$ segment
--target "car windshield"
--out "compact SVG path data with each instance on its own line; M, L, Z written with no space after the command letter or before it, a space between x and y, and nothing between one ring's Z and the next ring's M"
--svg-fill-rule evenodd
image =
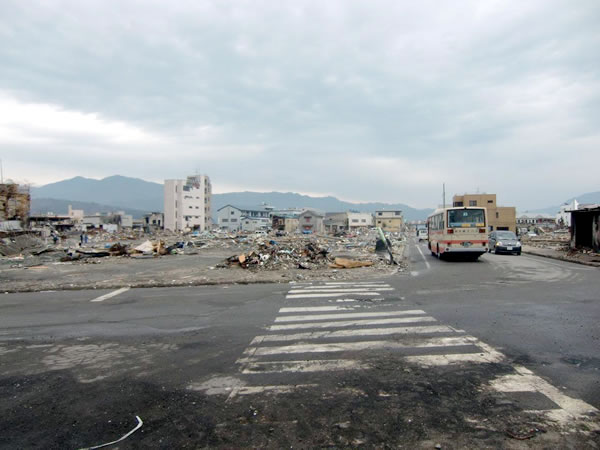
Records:
M484 209L460 209L458 210L448 210L448 221L449 227L481 227L485 226Z
M516 235L513 232L507 231L503 232L498 232L497 234L497 238L500 239L511 239L515 240L517 239Z

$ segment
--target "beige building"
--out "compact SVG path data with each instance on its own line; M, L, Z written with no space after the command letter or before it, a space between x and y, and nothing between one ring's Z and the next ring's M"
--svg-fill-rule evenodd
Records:
M453 206L468 206L484 207L487 209L488 221L488 227L489 231L502 230L509 230L516 233L516 207L511 207L497 206L496 199L496 194L466 194L462 195L455 195L453 198Z
M164 228L167 230L177 231L191 229L196 229L203 231L211 228L212 224L212 215L211 208L212 188L209 177L205 175L196 175L192 176L188 176L186 180L165 180L164 185Z
M382 228L383 231L394 232L402 232L404 225L404 221L401 210L381 210L375 212L375 226Z

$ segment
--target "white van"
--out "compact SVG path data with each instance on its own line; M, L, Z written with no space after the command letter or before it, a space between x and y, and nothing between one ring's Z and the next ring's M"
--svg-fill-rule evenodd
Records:
M419 242L423 240L427 240L428 238L428 236L427 229L418 229L417 232L417 237Z

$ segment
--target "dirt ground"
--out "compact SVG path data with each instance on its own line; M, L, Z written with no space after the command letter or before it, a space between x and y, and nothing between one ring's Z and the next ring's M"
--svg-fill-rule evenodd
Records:
M344 280L358 277L362 278L379 277L407 270L402 257L404 249L403 241L394 242L393 251L398 264L389 265L387 254L375 254L375 237L370 235L339 239L312 237L274 238L215 239L200 248L186 249L176 254L161 255L155 254L138 258L127 256L113 256L83 259L74 261L59 261L66 251L59 249L39 255L29 254L4 257L0 259L0 278L1 292L19 292L79 289L109 289L127 286L142 287L186 286L237 283L288 283L292 281L321 280ZM270 247L287 249L292 243L297 248L312 242L330 250L327 260L316 264L308 263L309 269L301 269L295 260L283 260L266 268L259 265L242 268L238 266L226 266L226 259L233 255L248 254L276 238L278 243ZM328 263L333 263L336 256L375 262L373 266L352 269L330 268ZM140 239L130 245L139 244Z

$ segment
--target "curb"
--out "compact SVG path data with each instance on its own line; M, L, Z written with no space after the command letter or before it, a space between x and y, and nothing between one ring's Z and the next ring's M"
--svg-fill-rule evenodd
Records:
M25 288L1 289L0 294L25 293L43 292L56 291L56 292L65 291L98 290L108 290L119 289L124 287L128 287L133 289L144 288L176 288L198 286L242 285L259 284L289 284L290 280L284 280L280 281L272 280L242 280L238 281L202 281L182 283L149 283L145 282L141 283L127 283L111 285L104 285L100 286L94 285L64 286L57 286L53 288Z
M81 285L73 286L69 285L61 286L36 288L38 287L31 287L0 289L0 294L27 293L55 291L57 292L64 291L99 290L112 290L127 287L134 289L143 288L175 288L205 286L215 286L230 285L228 286L243 285L276 284L284 284L319 281L331 281L330 278L317 278L306 280L275 279L239 280L217 280L213 281L207 280L202 280L183 282L141 282L101 285ZM393 275L389 273L383 275L379 274L378 277L383 276L385 277Z
M522 250L523 253L556 260L573 263L587 266L592 267L600 268L600 263L589 262L573 259L567 257L550 255L539 252L532 251L528 250Z

